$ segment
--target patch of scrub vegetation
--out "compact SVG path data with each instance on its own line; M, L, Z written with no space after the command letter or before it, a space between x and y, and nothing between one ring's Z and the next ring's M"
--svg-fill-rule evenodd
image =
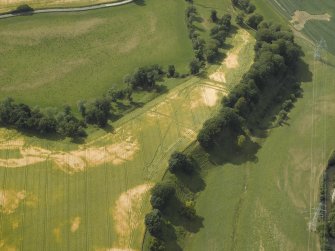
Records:
M187 36L184 16L185 2L173 0L167 2L164 9L158 1L148 0L144 6L132 4L118 7L77 13L58 13L33 15L1 20L0 25L0 52L5 60L1 60L0 67L0 80L1 98L9 97L33 107L37 105L42 107L70 105L76 111L77 101L101 97L109 89L113 87L118 91L128 86L122 81L126 75L133 72L139 67L158 64L166 68L170 65L174 65L178 72L183 73L188 72L188 65L192 57L192 51L191 44ZM147 92L134 93L134 102L147 102ZM176 80L166 81L167 88L174 85Z

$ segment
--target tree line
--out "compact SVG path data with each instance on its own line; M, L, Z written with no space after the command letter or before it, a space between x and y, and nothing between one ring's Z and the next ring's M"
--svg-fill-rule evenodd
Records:
M299 58L302 54L300 47L295 44L293 35L291 31L283 30L279 25L275 25L270 23L262 22L258 27L256 34L255 57L254 62L249 71L243 77L239 84L237 84L229 94L223 98L220 112L215 116L204 123L203 127L200 131L197 138L201 146L207 149L212 148L222 140L221 136L223 132L230 132L230 136L234 136L235 140L242 133L245 122L253 116L253 112L256 108L261 98L269 94L269 90L273 88L277 88L285 84L284 77L293 76L295 75L296 66ZM286 108L290 107L291 103L287 102Z
M48 109L42 110L39 108L32 108L27 105L23 104L16 104L13 99L7 98L0 102L0 126L12 127L19 130L25 130L40 134L58 134L65 137L82 137L87 136L84 129L86 124L82 121L77 119L72 113L70 107L66 106L63 111L57 111L54 109Z
M191 39L193 49L195 57L189 64L190 69L190 73L194 75L199 73L206 65L206 62L213 63L218 59L219 53L219 49L223 47L226 39L231 29L231 14L226 14L219 18L216 10L212 10L210 20L215 23L215 27L211 29L210 34L211 39L206 43L204 39L201 38L197 30L195 23L199 18L197 10L193 4L193 1L185 0L190 3L185 12L185 17L189 34L189 38Z
M328 161L328 164L322 176L322 179L320 183L320 199L319 197L320 205L320 212L318 216L318 220L316 228L317 233L319 234L320 248L321 251L332 251L333 249L335 237L335 207L332 202L331 195L332 191L333 190L329 189L330 181L334 182L332 169L335 168L335 151L333 151Z
M7 98L0 102L0 126L14 128L18 130L30 132L41 135L55 134L64 137L69 137L74 138L87 136L85 129L88 123L102 128L106 127L109 119L113 113L112 104L124 100L133 101L132 95L134 91L150 91L158 87L157 82L162 80L165 76L169 78L176 77L184 77L188 75L184 74L179 74L176 70L174 65L169 65L167 71L164 71L162 66L156 64L145 67L141 67L135 70L133 74L126 75L124 81L126 85L123 89L109 88L105 94L101 97L87 101L78 101L78 110L83 119L78 119L72 112L70 107L66 105L61 112L55 108L47 108L43 109L36 107L31 107L22 103L15 103L12 98Z
M153 210L145 216L145 225L148 232L151 236L151 240L149 246L150 251L166 250L166 244L164 238L164 229L169 223L165 218L166 210L173 208L178 212L179 216L189 221L193 221L196 217L196 211L194 207L194 202L190 200L183 202L181 206L171 202L172 198L176 196L176 189L179 186L175 183L170 181L160 181L151 190L150 202ZM190 176L195 172L195 165L190 157L180 152L174 152L170 157L168 163L168 169L171 174L176 176L182 174Z

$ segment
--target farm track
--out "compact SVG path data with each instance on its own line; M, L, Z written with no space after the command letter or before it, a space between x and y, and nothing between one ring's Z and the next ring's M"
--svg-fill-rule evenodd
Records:
M99 4L90 6L79 7L75 7L55 8L51 8L35 10L31 12L20 13L16 14L0 14L0 19L8 18L13 17L30 15L37 14L46 13L50 13L69 12L77 12L93 10L99 9L106 8L114 7L123 5L128 4L134 1L135 0L126 0L118 2L112 3Z

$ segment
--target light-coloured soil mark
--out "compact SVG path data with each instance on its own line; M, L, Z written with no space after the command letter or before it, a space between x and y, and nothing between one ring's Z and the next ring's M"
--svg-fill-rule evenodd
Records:
M24 191L19 191L19 192L12 190L0 190L0 212L4 214L11 214L15 212L15 211L19 206L22 201L26 199L27 195L28 194Z
M71 229L70 229L72 233L76 232L79 228L81 222L81 218L80 217L76 217L72 219L71 222Z
M131 189L121 194L116 202L112 212L116 232L118 236L118 247L124 247L119 250L128 250L131 243L132 235L136 229L144 232L144 225L143 218L144 216L142 210L141 210L144 197L149 190L152 186L152 184L142 184ZM118 250L117 248L109 250Z
M210 75L210 79L214 81L222 83L226 83L226 79L225 74L224 72L214 72L214 73Z
M56 151L52 151L37 147L29 146L25 146L24 140L20 139L0 143L0 149L18 149L22 157L18 158L0 159L0 166L10 168L15 168L22 167L43 162L47 160L51 160L62 170L69 173L84 171L87 166L96 166L105 163L111 163L114 165L119 165L128 160L131 160L139 150L139 144L137 140L129 137L125 140L101 147L87 147L84 145L81 149L68 152Z
M203 99L205 104L210 107L212 107L216 105L218 98L218 90L212 88L204 87L202 94Z
M313 20L326 21L330 21L331 17L328 13L320 15L312 15L305 11L295 11L291 21L290 21L294 28L299 31L303 30L304 27L307 21Z
M236 46L231 50L227 53L227 56L220 67L208 77L214 81L222 83L226 83L227 81L227 75L231 72L228 70L232 69L235 69L239 67L239 55L244 47L249 43L250 35L247 31L243 30L239 30L237 34L235 35L234 40L236 40L236 42L237 46Z
M5 251L17 251L18 249L16 247L9 245L8 246L4 240L0 240L0 250Z
M200 88L194 89L191 93L192 97L194 97L191 101L191 108L193 109L204 105L208 107L212 107L216 105L219 98L219 95L220 91L210 86L203 86Z
M56 25L53 25L52 29L47 25L41 25L33 29L33 30L22 27L18 27L14 30L13 28L3 29L0 31L0 35L3 42L11 44L24 45L35 45L44 39L49 39L62 37L67 38L71 38L79 36L88 32L100 25L106 22L103 18L92 18L90 19Z

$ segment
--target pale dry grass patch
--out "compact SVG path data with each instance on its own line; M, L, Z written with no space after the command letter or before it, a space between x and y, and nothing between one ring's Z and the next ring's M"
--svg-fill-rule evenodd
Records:
M290 21L294 28L299 31L303 30L305 25L307 21L313 20L324 21L330 21L331 17L328 13L317 15L312 15L305 11L301 11L297 10L298 11L295 11L293 16L292 17L291 21Z

